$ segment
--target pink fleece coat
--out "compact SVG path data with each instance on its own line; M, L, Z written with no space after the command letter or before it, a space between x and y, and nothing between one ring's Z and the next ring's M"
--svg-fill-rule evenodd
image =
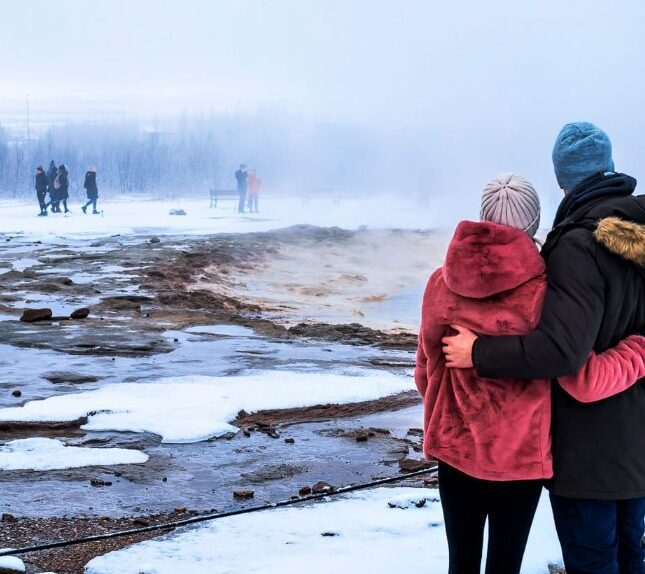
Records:
M553 474L550 432L551 410L551 381L480 379L473 370L446 369L441 339L452 332L449 325L457 323L485 335L513 335L527 333L538 326L546 290L545 265L534 243L524 232L492 223L461 222L449 246L445 264L430 277L423 299L415 381L424 403L424 453L427 458L436 458L476 478L501 481L550 478ZM633 337L601 355L592 355L587 365L577 375L561 379L560 384L575 398L584 401L600 400L622 391L645 375L644 337Z

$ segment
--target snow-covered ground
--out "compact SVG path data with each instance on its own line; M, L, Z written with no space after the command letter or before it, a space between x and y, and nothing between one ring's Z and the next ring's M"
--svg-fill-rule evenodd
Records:
M271 409L304 407L330 403L350 403L376 399L415 388L411 376L400 376L388 372L363 369L349 369L344 372L317 373L290 371L270 371L242 376L209 377L205 376L171 377L152 382L110 384L93 391L67 394L29 402L25 406L0 409L0 421L71 421L89 415L85 430L99 431L150 432L161 436L163 442L172 443L196 442L239 429L229 424L241 409L250 412Z
M149 457L144 453L136 450L117 448L91 448L68 446L58 440L40 437L15 440L0 446L0 470L44 470L67 469L88 466L96 466L145 463Z
M262 196L259 214L238 214L236 201L222 200L217 208L210 208L206 193L204 199L179 199L171 201L127 198L100 202L101 215L84 215L78 205L71 205L72 213L68 215L51 214L47 217L37 217L37 203L0 200L1 225L0 232L33 236L44 241L53 237L88 238L113 235L178 234L195 235L273 230L297 224L308 224L322 226L336 226L352 230L364 225L374 228L404 228L425 229L452 225L444 215L452 211L446 198L434 198L430 204L422 206L410 199L393 196L337 199L331 198L313 198L307 201L292 197ZM182 209L187 213L183 216L170 215L171 209Z
M410 569L435 574L447 572L448 556L442 514L437 490L408 488L380 488L309 506L274 510L223 519L200 527L171 534L160 539L148 541L93 559L86 567L86 574L175 574L182 571L197 574L225 573L230 574L274 573L293 574L307 570L308 574L327 574L331 572L363 574L390 574ZM547 497L542 496L522 568L522 574L548 574L548 564L559 562L561 558ZM421 508L414 504L423 499L427 500Z

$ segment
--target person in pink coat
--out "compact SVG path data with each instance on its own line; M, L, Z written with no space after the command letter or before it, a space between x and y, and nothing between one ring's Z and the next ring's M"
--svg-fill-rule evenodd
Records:
M458 324L485 335L507 335L527 333L539 324L547 283L544 263L533 237L539 226L540 208L538 195L528 181L517 174L502 174L488 184L482 197L481 222L461 221L450 244L443 267L435 271L429 279L423 299L415 378L424 406L424 455L439 462L439 486L450 555L449 574L479 574L482 559L484 526L488 520L489 532L486 574L518 574L544 481L553 476L551 445L551 381L497 380L479 378L473 369L447 369L442 349L442 338L453 332L452 325ZM575 399L586 402L602 400L626 389L645 375L645 338L635 335L599 355L592 354L580 373L556 381Z

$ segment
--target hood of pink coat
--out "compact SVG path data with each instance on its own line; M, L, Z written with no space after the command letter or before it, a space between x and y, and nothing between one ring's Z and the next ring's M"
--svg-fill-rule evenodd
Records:
M458 226L449 246L442 273L446 284L451 291L463 297L481 299L513 289L538 276L545 272L545 265L533 240L523 231L510 227L492 223L463 221Z

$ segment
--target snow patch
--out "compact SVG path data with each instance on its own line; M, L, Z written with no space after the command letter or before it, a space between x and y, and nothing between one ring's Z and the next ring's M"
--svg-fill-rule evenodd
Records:
M39 260L31 258L21 258L13 261L12 262L13 271L14 270L18 272L22 272L31 267L41 264Z
M116 448L88 448L68 446L58 440L46 438L38 437L11 441L0 447L0 470L50 470L76 468L80 467L125 464L139 464L147 462L149 457L144 453L136 450Z
M327 574L331 572L368 572L372 574L388 574L401 571L404 564L422 565L423 571L433 573L446 572L448 568L448 554L441 508L436 490L407 488L380 488L309 506L275 510L223 519L196 529L180 531L160 539L148 541L93 559L86 567L85 574L136 574L152 572L156 574L174 574L178 572L244 574L272 572L292 573L302 571L304 563L308 574ZM522 569L522 574L547 574L549 563L557 563L561 558L547 498L543 496L540 504ZM423 507L412 506L404 510L390 508L388 504L393 498L397 500L428 500Z
M22 573L26 572L26 568L24 563L19 558L11 556L0 557L0 568L2 571L9 572ZM0 551L5 551L9 549L0 549Z
M228 422L235 419L240 410L251 412L270 409L305 407L331 403L350 403L371 400L414 389L413 378L381 371L354 369L348 373L307 373L287 371L273 371L244 376L201 376L171 377L152 382L111 384L92 391L62 395L29 402L22 406L0 409L0 421L70 421L87 416L89 421L82 429L96 431L151 432L161 436L165 443L184 443L197 442L239 430Z

